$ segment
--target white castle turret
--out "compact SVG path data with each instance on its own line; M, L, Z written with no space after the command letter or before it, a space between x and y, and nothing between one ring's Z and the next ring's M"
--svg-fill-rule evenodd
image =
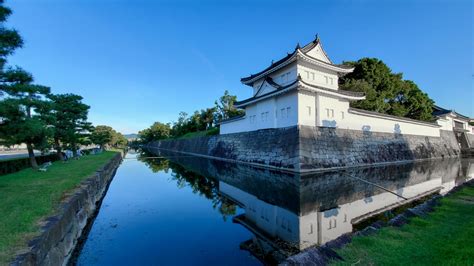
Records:
M245 115L221 122L221 134L241 132L269 128L279 128L299 125L314 126L337 126L339 120L344 120L349 107L349 101L366 99L362 93L339 90L338 85L338 77L354 71L352 66L334 64L329 58L323 48L320 40L317 36L312 42L302 47L297 45L293 52L273 63L267 68L257 73L241 79L241 83L253 87L253 97L235 103L235 107L245 109Z

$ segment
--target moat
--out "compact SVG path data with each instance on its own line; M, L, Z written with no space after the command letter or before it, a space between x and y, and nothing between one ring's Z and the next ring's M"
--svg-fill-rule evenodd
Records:
M214 264L243 265L273 264L307 247L324 244L346 233L359 229L366 220L375 216L391 216L392 209L438 194L444 195L452 189L474 177L474 159L454 159L390 165L381 167L349 169L338 171L299 175L177 154L162 154L128 153L110 185L97 216L92 225L75 261L77 265L208 265Z

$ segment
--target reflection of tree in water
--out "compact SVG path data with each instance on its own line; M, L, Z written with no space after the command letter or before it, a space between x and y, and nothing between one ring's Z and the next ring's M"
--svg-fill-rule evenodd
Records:
M148 167L152 170L153 173L157 173L161 171L163 171L166 173L170 172L169 171L169 161L165 159L138 159L141 161Z
M224 221L230 216L234 216L237 210L237 206L224 197L219 194L219 183L217 180L200 175L188 170L182 166L163 158L151 158L149 159L145 158L154 156L144 152L137 158L141 161L155 173L163 171L167 174L171 168L171 179L175 180L178 188L190 187L193 193L204 197L212 202L213 208L218 210L222 214Z

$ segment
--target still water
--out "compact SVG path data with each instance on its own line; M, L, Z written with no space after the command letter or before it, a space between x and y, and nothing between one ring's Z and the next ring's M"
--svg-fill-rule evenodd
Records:
M376 216L391 216L391 210L416 200L437 194L445 194L454 187L474 177L474 160L446 160L394 165L381 167L349 169L344 171L299 175L255 168L249 166L174 154L158 154L167 158L146 158L151 155L129 153L117 171L95 220L79 252L75 262L79 265L248 265L273 264L309 246L323 244L353 230L370 218Z

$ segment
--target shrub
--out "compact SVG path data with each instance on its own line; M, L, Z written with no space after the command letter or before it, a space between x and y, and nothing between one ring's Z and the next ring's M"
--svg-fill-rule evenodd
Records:
M0 161L0 176L12 173L28 168L30 168L30 162L28 157L24 158L20 158L2 161ZM36 159L38 163L38 165L40 165L47 162L53 162L58 160L59 159L57 155L55 154L50 154L48 155L36 156Z

